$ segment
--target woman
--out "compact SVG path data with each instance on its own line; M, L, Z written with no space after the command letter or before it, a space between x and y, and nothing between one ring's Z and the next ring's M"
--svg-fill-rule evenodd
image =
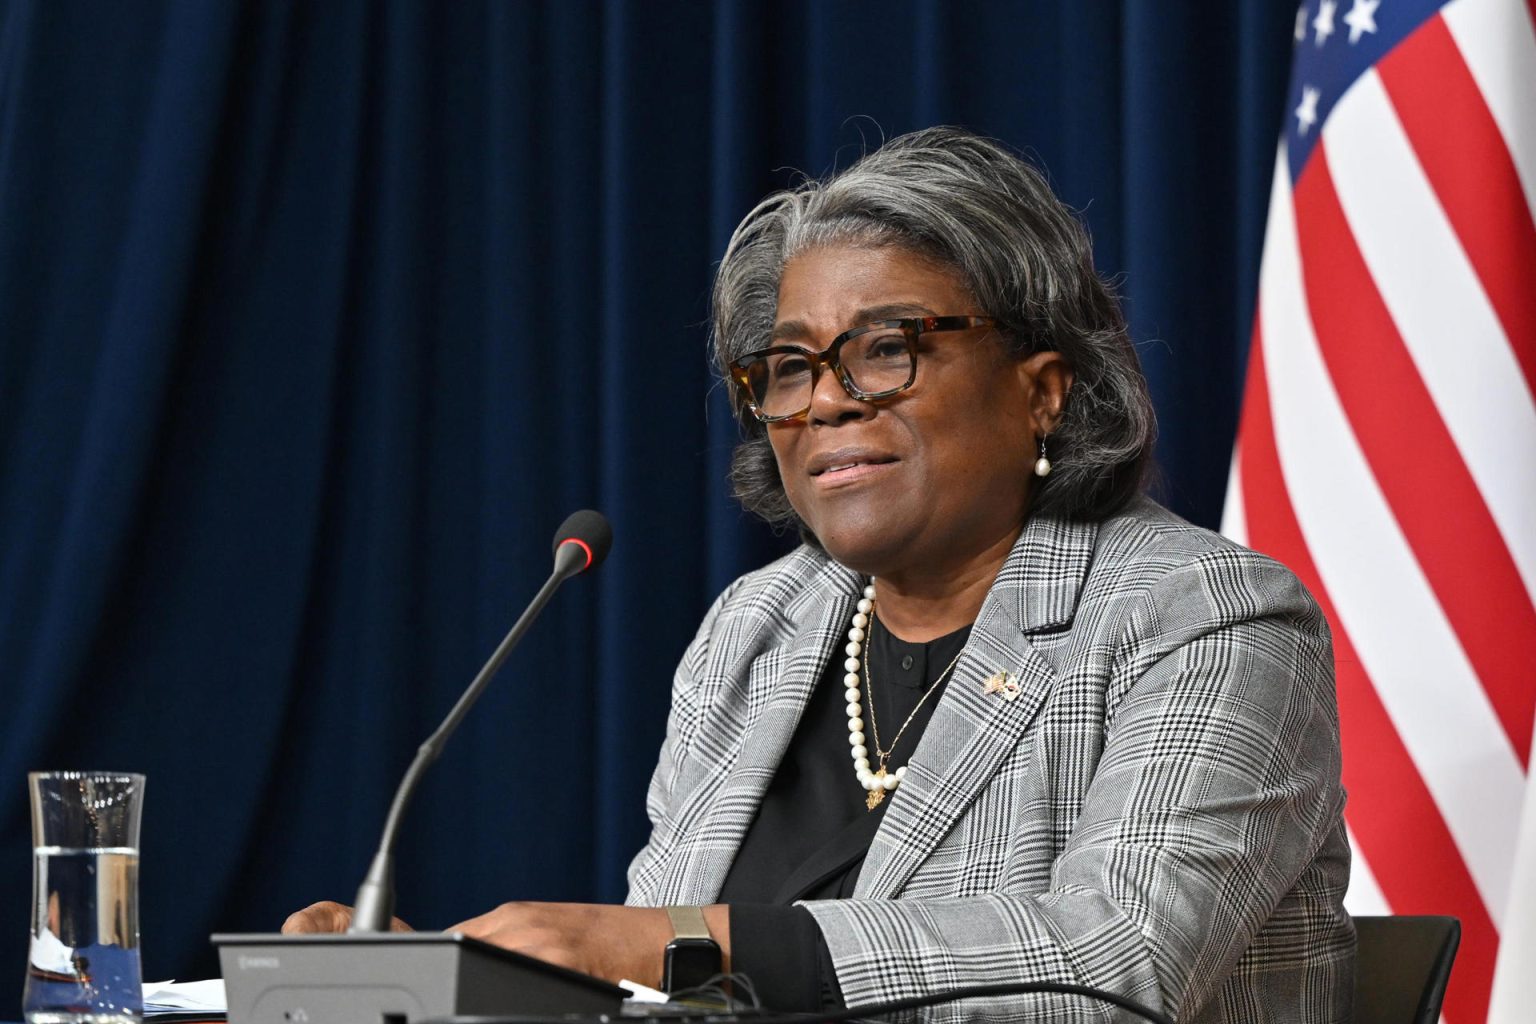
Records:
M654 833L631 867L629 908L513 903L460 926L461 930L598 974L656 982L672 929L662 905L697 905L732 969L751 976L771 1007L858 1004L972 984L1049 979L1105 987L1186 1021L1347 1021L1355 944L1341 901L1348 874L1331 654L1325 623L1298 581L1278 564L1186 523L1138 495L1153 433L1151 408L1118 305L1093 270L1086 234L1034 171L995 144L951 128L898 137L841 173L768 198L738 227L716 277L714 340L747 427L733 479L746 506L803 534L799 550L733 584L710 610L676 677L666 742L648 795ZM1071 1019L1098 1011L1063 997L1018 997L932 1007L930 1018ZM344 909L322 904L289 922L294 927L337 927Z

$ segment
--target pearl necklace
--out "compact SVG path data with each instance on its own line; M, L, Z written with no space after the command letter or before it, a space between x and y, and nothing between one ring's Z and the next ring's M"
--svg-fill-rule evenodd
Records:
M902 765L891 772L887 770L888 760L897 743L930 695L937 690L959 660L959 653L933 682L901 726L887 749L879 749L878 727L875 720L871 685L869 700L870 721L874 731L876 760L873 771L863 726L863 707L859 671L863 670L863 682L869 687L868 659L865 644L873 617L875 590L873 582L864 589L852 620L845 649L845 681L851 752L857 779L867 792L866 805L871 811L883 800L886 793L897 789L907 775L907 765Z

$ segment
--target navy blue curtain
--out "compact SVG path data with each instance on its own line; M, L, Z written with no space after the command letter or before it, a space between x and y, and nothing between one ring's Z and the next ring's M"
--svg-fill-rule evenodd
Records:
M1028 151L1093 228L1101 268L1120 282L1163 420L1159 451L1164 499L1193 520L1214 525L1224 489L1289 50L1294 0L1199 5L1089 2L413 3L164 0L159 4L0 0L0 1019L16 1011L30 878L24 771L60 767L136 770L149 774L143 848L145 973L151 977L212 974L209 931L275 929L291 908L353 893L401 769L548 570L550 533L571 508L603 508L618 536L609 565L563 590L427 781L401 844L400 912L419 926L442 927L509 898L620 899L625 863L645 837L642 792L660 740L674 661L719 588L787 547L730 502L723 477L736 432L706 359L710 270L738 218L767 190L849 163L883 137L934 123L962 123Z

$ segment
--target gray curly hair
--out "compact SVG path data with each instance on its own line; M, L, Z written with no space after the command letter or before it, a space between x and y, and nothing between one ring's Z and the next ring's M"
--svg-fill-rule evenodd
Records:
M734 359L765 346L775 320L782 269L798 253L829 244L896 246L958 273L980 305L980 312L998 319L1007 352L1016 359L1047 348L1061 352L1076 376L1060 423L1047 442L1054 471L1035 483L1030 514L1101 520L1123 507L1143 486L1155 433L1155 417L1142 371L1115 295L1094 269L1087 231L1053 193L1041 173L995 142L954 127L936 127L893 138L843 171L770 195L744 218L729 242L713 287L713 345L716 365L731 390L744 435L732 458L731 481L742 505L778 527L794 527L814 541L789 503L764 427L748 413L725 367Z

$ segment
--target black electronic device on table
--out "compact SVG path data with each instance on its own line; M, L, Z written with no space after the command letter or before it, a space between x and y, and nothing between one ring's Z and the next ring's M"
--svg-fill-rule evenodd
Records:
M453 933L380 933L367 935L305 935L215 934L211 941L218 947L230 1024L378 1024L392 1020L406 1022L446 1016L537 1015L619 1015L626 991L602 980Z

